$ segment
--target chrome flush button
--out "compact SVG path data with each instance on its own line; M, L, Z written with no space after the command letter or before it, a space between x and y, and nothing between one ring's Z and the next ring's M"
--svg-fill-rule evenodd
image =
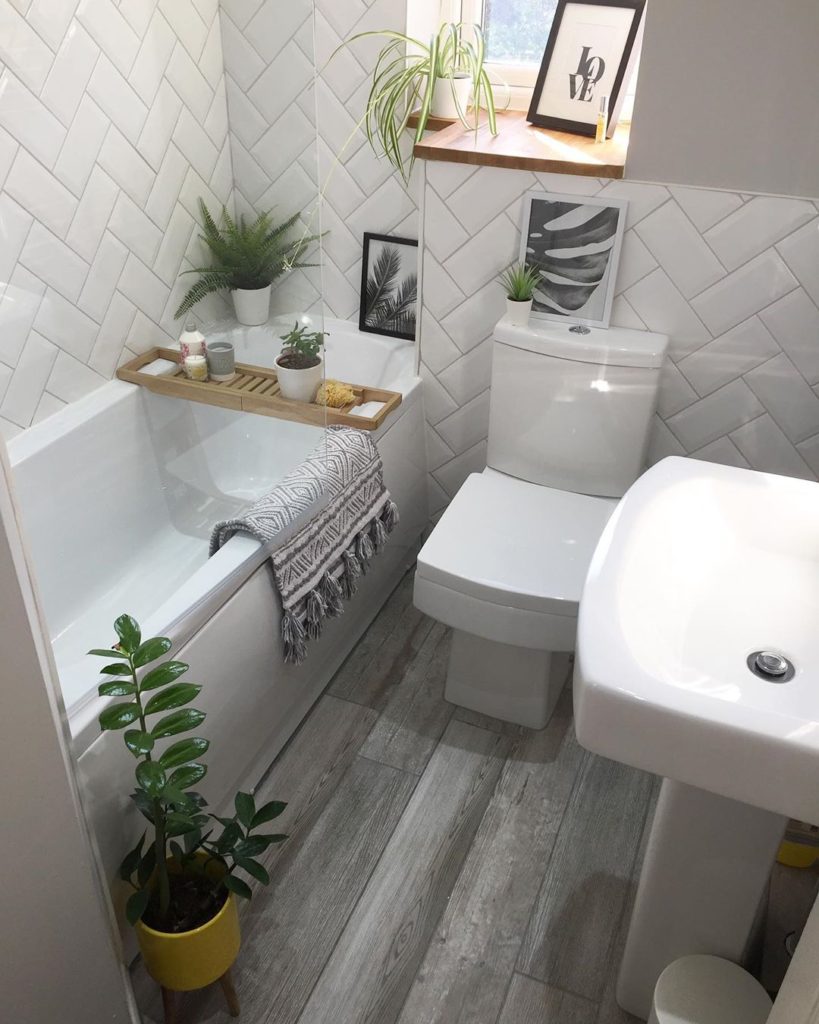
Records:
M795 671L793 664L783 656L775 652L763 650L751 653L747 660L748 666L754 674L766 680L779 683L788 681L793 678Z

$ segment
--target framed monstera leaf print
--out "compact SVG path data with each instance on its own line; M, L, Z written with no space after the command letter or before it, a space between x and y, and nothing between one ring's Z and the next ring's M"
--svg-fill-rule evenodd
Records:
M534 293L532 315L540 318L606 328L609 324L617 270L625 225L627 200L531 192L525 197L520 260L538 272L539 283Z

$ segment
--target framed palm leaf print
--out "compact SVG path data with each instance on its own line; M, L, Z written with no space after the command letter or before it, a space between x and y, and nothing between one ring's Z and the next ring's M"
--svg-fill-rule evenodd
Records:
M625 225L627 200L532 192L525 197L520 260L538 271L540 282L534 293L532 316L605 328L609 326L617 270Z
M366 232L364 236L364 246L359 323L360 330L406 340L415 340L417 316L418 282L418 241Z

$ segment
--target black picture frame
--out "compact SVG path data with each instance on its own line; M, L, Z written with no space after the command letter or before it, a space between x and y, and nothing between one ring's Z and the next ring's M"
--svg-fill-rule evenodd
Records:
M418 292L418 241L401 237L368 232L364 234L359 316L359 331L403 340L415 341L417 326ZM374 305L370 285L370 273L385 270L385 262L392 258L392 265L382 273L379 282L383 293ZM397 254L397 268L395 273L388 272L395 269L396 258L383 256L391 250ZM412 249L411 253L402 252L403 249Z
M622 92L627 71L631 63L634 48L643 19L646 0L558 0L552 25L527 116L527 121L533 125L591 137L595 136L599 105L591 101L591 121L572 120L539 112L543 92L553 55L558 42L568 7L576 6L626 9L633 12L632 22L618 66L614 82L608 95L609 125L608 135L613 134L622 100Z

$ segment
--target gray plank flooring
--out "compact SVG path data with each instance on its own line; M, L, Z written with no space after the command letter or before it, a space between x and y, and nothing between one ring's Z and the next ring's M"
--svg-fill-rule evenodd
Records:
M291 839L268 852L271 887L258 887L243 914L243 947L234 972L245 1024L632 1024L614 1002L615 977L656 787L648 776L584 753L575 741L568 685L547 728L537 733L451 706L442 699L450 634L412 607L412 573L404 579L257 789L257 800L283 799L289 807L278 823ZM226 1024L230 1019L217 989L182 996L178 1024ZM133 972L145 1023L162 1020L157 990L138 963Z

